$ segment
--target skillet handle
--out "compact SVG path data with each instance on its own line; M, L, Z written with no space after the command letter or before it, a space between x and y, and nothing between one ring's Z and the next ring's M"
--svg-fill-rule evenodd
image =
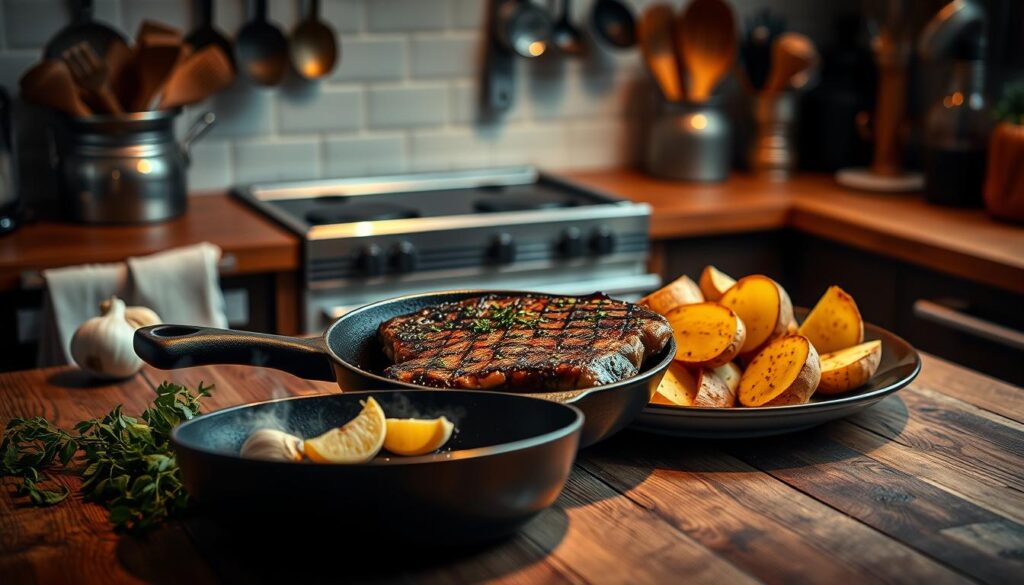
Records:
M138 356L147 363L161 369L176 369L194 366L224 364L249 365L278 369L303 378L327 381L336 380L329 356L322 338L299 338L240 331L190 326L161 324L138 329L135 333L133 345Z

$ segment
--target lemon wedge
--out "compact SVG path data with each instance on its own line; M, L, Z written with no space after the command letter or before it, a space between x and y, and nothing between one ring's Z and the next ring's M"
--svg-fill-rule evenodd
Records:
M450 438L455 426L444 416L434 419L402 419L390 418L386 420L387 432L384 442L384 448L391 453L408 456L425 454L440 449Z
M375 457L384 444L387 427L384 412L378 403L371 397L364 402L362 411L353 419L341 427L332 429L316 437L306 440L304 444L305 453L312 461L322 463L344 463L351 464L367 462Z

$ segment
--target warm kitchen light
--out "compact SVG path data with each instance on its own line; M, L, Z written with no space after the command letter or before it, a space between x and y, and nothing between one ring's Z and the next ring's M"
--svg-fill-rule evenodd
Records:
M943 104L946 108L950 108L962 105L964 101L964 97L961 92L957 91L943 99Z
M544 53L546 47L546 43L541 41L533 41L528 47L528 51L530 55L534 56L538 56Z
M137 164L137 171L142 174L147 174L151 173L153 169L150 161L146 160L140 160Z
M701 114L696 114L690 119L690 123L693 129L698 130L704 130L707 126L707 119L705 115Z

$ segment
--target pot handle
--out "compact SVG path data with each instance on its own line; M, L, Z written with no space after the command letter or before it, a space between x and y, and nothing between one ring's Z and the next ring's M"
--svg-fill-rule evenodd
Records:
M250 332L180 325L161 324L136 329L133 343L135 352L144 362L161 369L175 369L195 366L225 364L248 365L278 369L303 378L327 381L336 381L328 351L322 338L299 338Z
M211 129L216 124L216 115L212 112L208 111L195 120L192 125L186 133L182 141L182 153L187 167L191 162L191 146Z

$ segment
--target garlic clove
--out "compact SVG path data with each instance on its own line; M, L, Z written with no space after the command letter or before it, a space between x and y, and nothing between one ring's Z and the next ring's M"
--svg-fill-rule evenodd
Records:
M125 311L125 318L127 322L137 329L143 327L160 324L162 320L157 313L148 307L140 306L126 306ZM112 302L109 298L101 302L100 307L102 313L109 312Z
M89 319L78 328L72 338L70 345L72 358L79 367L100 378L114 379L125 378L133 375L141 369L143 362L134 351L133 342L135 328L125 320L125 303L116 297L111 297L108 308L103 315Z
M294 461L300 461L303 457L303 441L297 437L276 429L265 428L254 431L246 440L241 447L240 455L247 458L267 460Z

